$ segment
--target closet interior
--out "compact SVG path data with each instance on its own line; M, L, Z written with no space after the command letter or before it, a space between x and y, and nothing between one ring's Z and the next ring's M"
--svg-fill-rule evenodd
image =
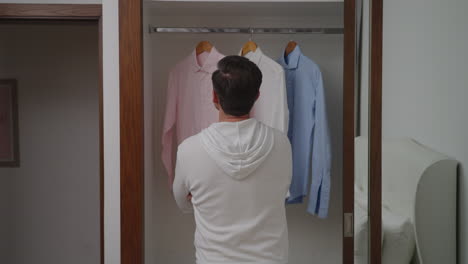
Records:
M195 225L193 215L183 215L176 204L168 187L168 177L161 160L161 142L163 125L166 108L166 99L169 73L176 64L191 54L200 41L208 41L223 55L238 55L245 43L249 41L255 42L264 54L275 61L283 55L288 43L294 40L300 47L303 54L314 61L319 67L322 74L330 135L332 156L330 197L328 217L323 220L306 212L307 199L301 204L287 205L290 250L288 263L295 264L309 263L314 259L323 263L342 263L342 153L343 65L343 2L214 2L148 1L144 4L144 19L143 24L144 36L145 170L145 263L163 263L170 264L193 263L195 253L193 238ZM187 28L197 28L212 32L180 32ZM240 31L235 33L221 33L228 29Z

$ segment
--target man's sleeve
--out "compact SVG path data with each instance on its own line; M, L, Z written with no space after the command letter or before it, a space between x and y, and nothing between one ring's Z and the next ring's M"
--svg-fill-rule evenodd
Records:
M180 147L177 154L177 157L175 171L175 176L173 184L173 192L176 203L183 213L193 213L193 207L192 202L188 200L187 196L189 195L190 191L188 177L188 175L184 168L183 159L183 151L180 151Z

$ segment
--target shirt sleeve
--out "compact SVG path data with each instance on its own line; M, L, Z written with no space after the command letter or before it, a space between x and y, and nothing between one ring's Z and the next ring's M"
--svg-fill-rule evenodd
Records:
M188 174L183 167L183 162L180 162L182 158L180 148L179 149L176 164L175 172L175 176L173 184L173 193L176 203L183 213L193 213L193 206L190 200L186 197L190 194L190 190L188 178Z
M323 83L321 74L318 70L315 80L315 105L313 109L315 118L315 125L312 137L312 176L311 193L309 199L308 212L317 215L321 218L326 218L328 214L328 210L330 190L331 151L331 146L329 130L327 117L326 104Z
M288 172L287 175L287 180L288 184L287 187L286 202L290 197L291 196L290 189L291 183L293 175L293 162L292 147L290 142L288 138L286 138L286 162L286 171Z
M178 94L177 89L176 80L172 71L169 75L166 103L166 108L165 117L163 125L162 140L162 151L161 155L163 164L167 172L168 176L168 181L170 188L172 185L174 177L173 152L173 143L175 130L175 126L177 113L177 96Z
M280 76L280 95L279 102L280 112L278 116L282 119L280 120L279 121L279 128L283 133L287 135L288 131L289 121L289 114L287 98L287 90L286 85L285 74L284 70L282 70Z

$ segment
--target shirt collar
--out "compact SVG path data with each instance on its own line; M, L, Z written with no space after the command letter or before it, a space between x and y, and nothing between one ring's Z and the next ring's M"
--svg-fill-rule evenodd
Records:
M244 55L244 57L248 58L249 60L253 62L258 66L263 56L263 53L259 46L257 47L255 51L252 51ZM242 55L242 49L239 53L239 55Z
M302 54L301 50L299 46L296 46L294 50L288 55L287 56L287 60L284 55L279 59L279 63L284 67L288 69L296 69L298 66L298 64L300 57Z
M196 49L191 53L192 67L194 72L203 71L212 74L217 68L217 64L219 60L220 57L222 56L214 46L211 50L203 65L201 66L198 64L197 59Z

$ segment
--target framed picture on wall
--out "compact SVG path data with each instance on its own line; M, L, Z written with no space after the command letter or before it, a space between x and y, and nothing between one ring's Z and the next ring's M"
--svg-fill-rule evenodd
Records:
M19 167L19 150L18 115L17 81L13 79L0 79L0 167Z

